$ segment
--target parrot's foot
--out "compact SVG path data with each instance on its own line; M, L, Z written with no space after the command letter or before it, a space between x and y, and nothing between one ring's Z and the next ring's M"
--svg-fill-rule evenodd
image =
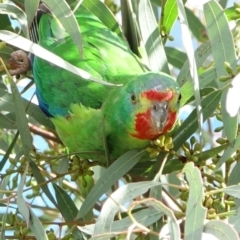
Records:
M23 51L22 50L18 50L14 52L9 56L11 56L9 60L8 61L9 72L12 76L15 75L19 75L25 73L31 69L31 63L29 59L27 54Z
M172 150L174 146L173 145L172 138L164 135L162 135L156 139L150 142L152 146L147 148L146 150L150 153L150 157L153 158L157 157L161 151L168 152Z

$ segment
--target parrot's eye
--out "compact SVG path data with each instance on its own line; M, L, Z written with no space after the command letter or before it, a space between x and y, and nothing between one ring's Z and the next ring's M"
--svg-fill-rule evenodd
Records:
M133 92L131 95L131 102L134 104L138 103L137 102L136 96Z
M178 101L180 101L182 97L181 94L180 94L178 98Z

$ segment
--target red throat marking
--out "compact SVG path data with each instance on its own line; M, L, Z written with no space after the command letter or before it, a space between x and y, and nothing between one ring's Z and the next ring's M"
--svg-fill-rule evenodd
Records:
M177 114L178 113L169 111L168 118L166 123L164 127L162 132L159 132L155 125L154 127L151 121L151 114L149 109L148 111L147 111L143 113L139 113L136 115L135 122L135 129L136 133L132 134L131 135L136 138L144 140L149 140L154 139L163 134L167 132L171 129L175 122L177 117Z

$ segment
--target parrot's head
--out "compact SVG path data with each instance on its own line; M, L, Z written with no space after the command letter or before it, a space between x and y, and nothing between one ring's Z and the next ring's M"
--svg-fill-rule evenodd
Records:
M123 86L118 94L113 100L113 105L117 106L121 105L120 111L116 114L119 116L114 118L116 122L123 127L125 123L124 129L133 137L141 140L153 139L171 130L177 119L177 115L181 96L178 84L172 77L163 73L153 73L151 72L138 76L127 84Z

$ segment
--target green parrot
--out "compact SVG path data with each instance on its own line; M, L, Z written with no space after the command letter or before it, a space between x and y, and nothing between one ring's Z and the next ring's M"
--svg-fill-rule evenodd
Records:
M51 13L45 13L38 17L38 29L39 45L61 57L65 60L86 71L96 78L116 84L123 84L119 86L109 86L91 81L87 81L78 76L71 73L35 56L32 63L32 69L36 85L36 94L41 108L47 115L51 117L59 136L65 145L69 148L70 152L78 152L81 157L99 161L106 159L106 148L111 160L114 160L130 149L147 147L149 141L171 130L176 121L180 98L181 97L179 87L175 80L169 75L158 72L150 72L143 66L138 58L130 49L127 42L109 29L94 15L81 5L75 13L81 32L83 44L83 58L80 58L79 51L71 38L58 21Z

